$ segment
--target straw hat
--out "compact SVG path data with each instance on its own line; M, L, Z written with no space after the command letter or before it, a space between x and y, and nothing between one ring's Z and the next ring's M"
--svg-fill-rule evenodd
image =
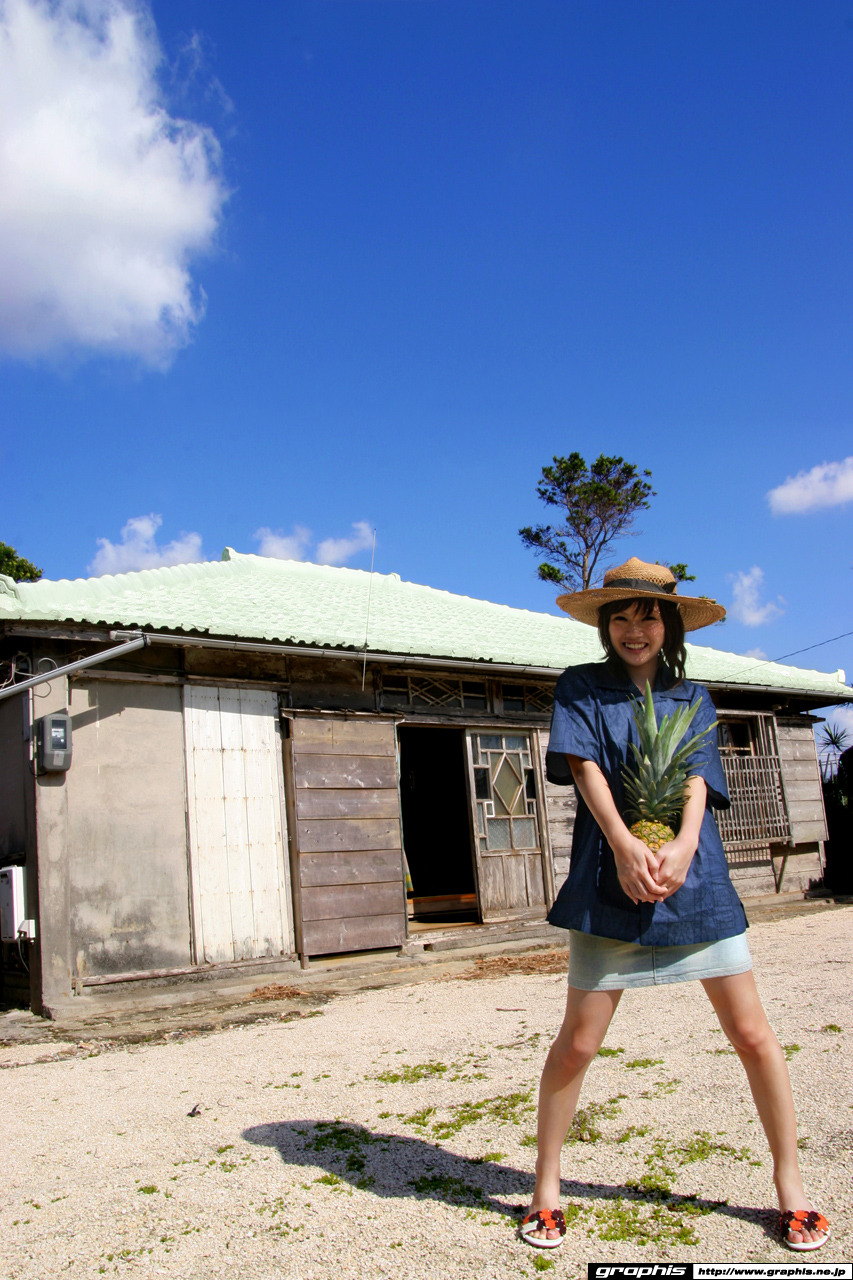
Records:
M646 598L670 600L677 605L686 631L696 630L724 618L726 612L723 606L708 598L700 597L678 596L676 578L666 566L646 563L634 557L605 573L602 587L559 596L556 602L558 606L577 620L597 627L599 609L605 602Z

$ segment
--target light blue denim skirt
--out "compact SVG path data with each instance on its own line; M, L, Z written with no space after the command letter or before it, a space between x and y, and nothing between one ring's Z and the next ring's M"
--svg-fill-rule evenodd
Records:
M568 985L586 991L628 989L737 974L750 970L753 966L745 933L719 941L679 946L645 946L570 930L569 965Z

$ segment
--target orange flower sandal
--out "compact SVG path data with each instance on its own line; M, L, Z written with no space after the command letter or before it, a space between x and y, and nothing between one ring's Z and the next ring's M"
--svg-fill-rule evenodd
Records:
M823 1215L814 1210L808 1211L804 1210L794 1211L788 1210L780 1215L780 1225L783 1241L789 1249L796 1251L813 1251L823 1246L829 1238L830 1232L829 1223ZM792 1230L801 1233L806 1230L823 1232L822 1237L815 1241L792 1241L789 1234Z
M532 1246L539 1248L553 1249L562 1245L566 1230L566 1225L563 1212L559 1209L554 1210L547 1209L532 1212L523 1219L519 1229L519 1233L522 1239ZM546 1236L538 1237L532 1233L539 1231L557 1230L560 1236L554 1238L550 1238Z

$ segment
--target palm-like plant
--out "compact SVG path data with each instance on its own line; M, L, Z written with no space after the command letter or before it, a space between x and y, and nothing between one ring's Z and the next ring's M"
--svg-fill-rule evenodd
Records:
M835 775L841 754L851 745L851 736L849 731L836 724L824 724L816 736L822 776L825 782L829 782Z

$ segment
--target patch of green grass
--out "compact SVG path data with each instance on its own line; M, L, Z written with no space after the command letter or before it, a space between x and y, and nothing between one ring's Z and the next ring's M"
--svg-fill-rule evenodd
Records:
M528 1134L520 1139L519 1145L523 1147L534 1147L538 1145L538 1138L536 1134Z
M534 1109L530 1100L533 1092L532 1088L527 1090L485 1099L475 1102L466 1102L450 1107L450 1119L436 1122L433 1126L433 1133L439 1138L447 1138L467 1126L488 1119L519 1124L522 1116Z
M614 1057L624 1053L624 1048L620 1047L611 1048L602 1046L598 1051L597 1056L608 1057Z
M793 1056L796 1052L799 1052L801 1047L796 1043L790 1043L781 1046L787 1061L790 1061Z
M722 1048L710 1049L706 1049L704 1052L720 1056L723 1055L734 1055L735 1051L730 1048L720 1047Z
M227 1144L217 1148L216 1154L220 1155L230 1150L233 1150L233 1144Z
M824 1032L834 1033L838 1034L842 1033L842 1027L834 1023L830 1023L823 1026L821 1029Z
M598 1125L598 1121L612 1119L621 1112L621 1103L626 1096L620 1094L602 1103L590 1103L587 1107L579 1108L576 1112L569 1130L567 1141L572 1142L595 1142L601 1139L602 1133Z
M407 1116L398 1116L401 1120L418 1128L425 1128L436 1113L436 1108L433 1106L427 1106L420 1111Z
M341 1186L343 1183L343 1179L335 1173L331 1172L317 1177L314 1181L317 1183L334 1187Z
M449 1203L482 1205L486 1199L482 1190L467 1183L462 1179L447 1175L433 1175L419 1178L410 1184L417 1193L443 1199Z
M736 1148L727 1143L718 1141L708 1131L697 1131L692 1137L681 1143L675 1143L663 1138L655 1139L645 1158L645 1162L648 1172L629 1185L645 1194L665 1198L669 1196L679 1167L690 1163L705 1160L716 1154L740 1161L748 1161L754 1165L760 1165L760 1161L753 1160L749 1147Z
M330 1150L345 1158L344 1170L348 1173L363 1173L366 1157L365 1148L375 1142L380 1140L361 1126L347 1124L339 1119L332 1122L319 1122L315 1125L313 1134L307 1139L306 1146L313 1151L325 1151Z
M617 1143L625 1143L631 1140L632 1138L645 1136L649 1131L649 1126L638 1126L630 1125L613 1140Z
M146 1195L151 1195L157 1193L158 1189L154 1184L146 1184L138 1188L138 1193Z
M699 1238L691 1224L683 1219L685 1211L689 1214L692 1210L686 1207L684 1199L680 1198L663 1203L655 1203L650 1208L618 1197L593 1210L597 1226L588 1233L605 1240L623 1241L643 1247L647 1245L668 1245L697 1246Z
M497 1151L487 1152L480 1156L472 1158L471 1164L496 1163L500 1163L505 1157L505 1153Z
M652 1066L663 1065L663 1059L641 1058L627 1061L623 1064L626 1069L644 1069Z
M541 1272L553 1270L557 1265L554 1259L540 1254L534 1258L533 1265L535 1270Z
M674 1078L668 1081L657 1081L650 1090L643 1091L640 1096L644 1098L654 1098L664 1096L675 1092L682 1081L678 1078Z
M399 1071L386 1071L371 1078L387 1084L401 1083L416 1083L425 1079L442 1075L448 1071L447 1065L439 1062L429 1062L410 1066L402 1066Z

